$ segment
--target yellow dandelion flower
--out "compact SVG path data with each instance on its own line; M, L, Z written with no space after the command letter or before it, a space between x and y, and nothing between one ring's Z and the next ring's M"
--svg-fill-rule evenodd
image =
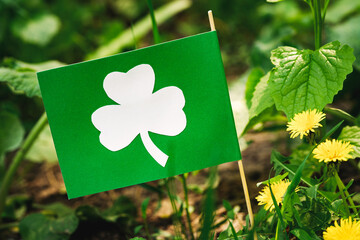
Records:
M343 161L347 161L347 160L352 158L352 157L349 153L354 150L353 149L353 145L352 145L348 142L333 139L331 142L331 140L327 140L324 142L318 145L316 149L313 151L314 155L314 158L318 159L321 163L323 161L326 163L330 162Z
M309 136L307 135L311 132L315 132L315 128L321 127L323 126L319 123L325 118L325 114L315 109L314 110L310 110L304 111L295 115L287 125L288 128L285 130L290 131L290 136L291 138L295 138L300 135L300 139L302 139L304 135L305 136Z
M283 198L290 183L288 179L285 180L281 180L271 184L271 188L277 203L279 204L283 202ZM256 198L259 203L259 205L265 205L264 208L271 211L275 208L271 195L270 191L269 186L265 186L260 193Z
M351 240L359 240L360 238L360 222L355 220L353 221L350 216L348 219L341 219L340 221L340 225L336 222L335 221L335 226L331 226L327 228L323 235L324 240L338 240L342 239Z

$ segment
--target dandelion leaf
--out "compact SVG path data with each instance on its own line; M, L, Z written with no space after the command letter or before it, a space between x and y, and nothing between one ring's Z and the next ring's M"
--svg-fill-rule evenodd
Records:
M260 79L264 76L264 72L261 68L257 67L257 68L252 69L248 77L247 77L245 93L246 104L249 109L251 108L253 95L256 87L260 81Z
M269 87L277 109L284 111L289 119L298 113L308 109L317 109L322 110L326 104L331 103L334 97L342 88L346 75L352 72L352 65L355 60L353 53L353 49L347 45L341 45L339 41L334 41L323 46L319 49L314 51L310 50L300 50L290 47L280 47L272 51L271 61L275 66L269 80Z
M268 86L268 82L270 74L270 72L263 76L260 80L258 84L257 84L253 93L253 96L251 106L249 112L249 119L253 119L252 118L257 116L261 113L266 109L272 106L274 103L273 99L272 99L270 90Z
M5 111L1 111L3 112L0 112L0 127L1 125L0 132L0 155L9 151L13 151L19 147L23 139L25 132L25 131L18 117L15 115L11 113Z
M16 60L11 58L6 58L0 67L0 82L6 82L10 88L14 93L19 94L24 94L29 97L33 97L36 96L41 97L41 94L36 74L36 72L56 67L59 67L64 65L63 63L56 61L48 61L40 63L35 64L31 64Z
M360 157L360 127L356 126L347 126L342 129L341 133L338 138L340 140L347 141L354 146L354 152L353 150L350 154L355 158L356 158Z

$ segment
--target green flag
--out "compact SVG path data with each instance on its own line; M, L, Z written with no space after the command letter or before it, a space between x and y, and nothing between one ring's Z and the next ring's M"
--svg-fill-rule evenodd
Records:
M41 91L62 173L69 198L73 198L168 177L236 160L241 158L227 86L216 33L213 31L133 51L95 60L75 64L37 73Z

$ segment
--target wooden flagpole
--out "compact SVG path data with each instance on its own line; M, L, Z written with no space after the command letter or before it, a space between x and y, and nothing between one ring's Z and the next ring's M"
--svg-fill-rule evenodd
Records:
M242 160L239 160L238 163L239 170L244 192L246 204L249 216L250 224L251 227L255 226L254 225L254 217L251 205L250 198L248 190L246 178L243 165ZM210 10L209 9L208 14L210 25L211 31L215 31L215 25L212 11ZM254 236L254 240L257 240L257 236L255 231Z
M208 14L210 25L211 31L215 31L216 30L215 27L214 18L213 17L212 10L210 10L209 9Z

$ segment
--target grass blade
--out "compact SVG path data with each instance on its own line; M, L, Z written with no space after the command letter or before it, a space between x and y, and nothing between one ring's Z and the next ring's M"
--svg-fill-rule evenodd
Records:
M206 240L210 239L213 221L214 219L215 196L214 195L214 183L215 185L217 167L211 167L210 169L209 186L206 195L203 208L203 217L201 234L200 235L199 240Z
M282 211L280 209L279 205L278 205L275 197L272 190L271 185L272 184L268 184L271 196L275 209L276 212L282 228L279 227L280 225L278 224L276 235L278 238L278 234L282 233L282 229L285 229L286 227L285 223L283 219ZM285 235L287 240L288 240L288 237L286 233ZM284 209L284 206L283 207Z
M230 220L228 220L230 228L231 228L232 233L234 237L234 240L239 240L239 239L237 235L236 231L233 226L233 225Z
M295 174L295 171L294 171L285 164L278 159L283 157L279 152L275 151L273 151L271 155L271 161L275 163L287 172L292 176L296 175ZM311 183L310 179L304 178L303 179L302 175L300 180L310 187L314 187L315 185ZM318 190L318 193L321 195L330 202L332 201L329 197L322 192L323 191Z
M158 28L155 17L153 5L152 0L147 0L151 19L154 41L155 44L160 43L160 35L158 29Z
M148 223L147 218L147 214L146 212L150 199L149 197L147 198L142 202L141 207L142 217L144 221L145 229L146 234L148 239L150 240L152 239L150 234L149 231Z

